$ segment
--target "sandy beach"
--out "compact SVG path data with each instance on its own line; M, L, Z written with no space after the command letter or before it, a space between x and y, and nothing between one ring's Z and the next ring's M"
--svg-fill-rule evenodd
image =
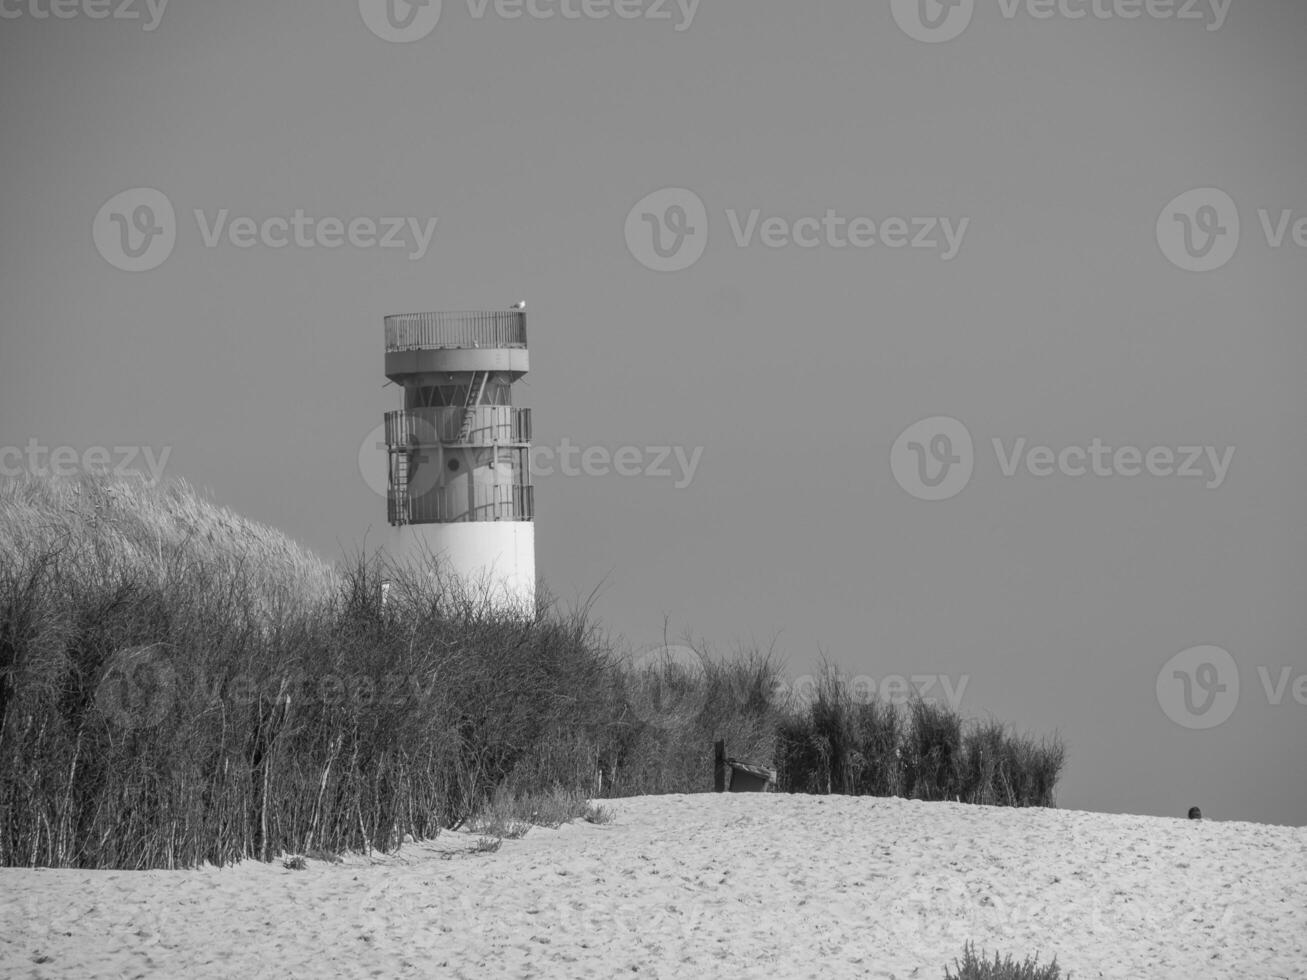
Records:
M257 863L180 872L99 872L0 869L0 974L9 977L690 977L813 977L938 978L968 941L1021 958L1036 952L1081 978L1247 979L1307 977L1307 829L1055 810L1006 809L892 799L729 794L635 798L608 802L612 822L537 829L489 854L472 854L477 836L455 831L385 856L348 855L338 863L311 860L303 872Z

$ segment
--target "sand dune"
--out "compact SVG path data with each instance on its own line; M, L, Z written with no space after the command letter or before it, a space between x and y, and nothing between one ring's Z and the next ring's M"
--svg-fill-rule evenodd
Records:
M613 823L536 830L490 855L471 855L474 836L453 832L386 857L349 856L339 864L311 860L305 872L252 863L225 869L137 873L0 869L0 975L7 977L766 977L940 978L967 940L1016 955L1053 956L1077 978L1196 980L1307 977L1307 829L1050 810L1015 810L890 799L727 794L636 798L609 802Z

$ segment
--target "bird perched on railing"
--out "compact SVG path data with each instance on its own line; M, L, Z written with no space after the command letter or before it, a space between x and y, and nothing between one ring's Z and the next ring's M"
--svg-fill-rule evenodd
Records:
M525 311L526 305L525 301L519 301L510 308L515 311Z

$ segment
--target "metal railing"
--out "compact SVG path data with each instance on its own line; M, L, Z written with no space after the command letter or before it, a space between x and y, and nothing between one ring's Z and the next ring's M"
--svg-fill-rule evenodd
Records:
M512 486L492 487L443 487L433 488L419 496L410 496L406 486L392 487L388 493L388 518L391 525L488 521L532 521L534 517L534 486Z
M493 312L440 312L385 316L385 339L387 352L417 349L464 348L523 348L527 346L525 313L521 311L497 311Z
M530 409L507 406L478 405L470 409L455 406L410 409L390 412L385 415L385 436L388 446L396 448L437 445L516 446L529 445L532 437L532 418ZM466 437L459 438L469 415L473 418Z

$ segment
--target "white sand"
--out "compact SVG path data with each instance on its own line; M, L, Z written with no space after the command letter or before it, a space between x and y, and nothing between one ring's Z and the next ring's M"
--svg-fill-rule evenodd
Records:
M1307 977L1307 829L1050 810L1015 810L887 799L729 794L640 798L606 803L617 815L608 825L539 829L487 856L466 853L476 838L457 832L383 858L349 857L341 864L310 861L306 872L250 862L235 868L139 873L0 869L0 977L579 977L940 978L968 940L1018 956L1053 956L1077 978L1208 980Z

